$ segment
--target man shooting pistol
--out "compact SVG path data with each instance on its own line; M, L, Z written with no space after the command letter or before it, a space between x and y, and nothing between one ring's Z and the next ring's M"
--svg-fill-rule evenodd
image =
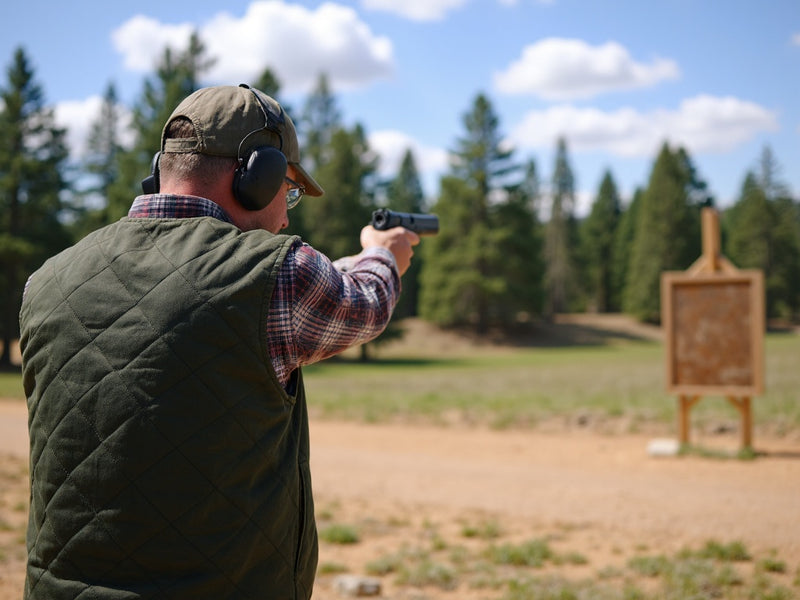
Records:
M439 220L437 215L431 214L408 213L392 211L387 209L380 209L373 212L371 226L378 230L387 230L396 227L402 227L416 233L421 236L428 235L436 235L439 230Z

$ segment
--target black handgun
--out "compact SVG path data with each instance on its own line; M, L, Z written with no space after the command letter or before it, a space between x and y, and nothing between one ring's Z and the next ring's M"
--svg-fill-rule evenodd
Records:
M437 215L433 214L407 213L393 211L386 209L378 209L373 212L371 225L378 230L387 230L396 227L403 227L420 235L434 235L438 233L439 229L439 220Z

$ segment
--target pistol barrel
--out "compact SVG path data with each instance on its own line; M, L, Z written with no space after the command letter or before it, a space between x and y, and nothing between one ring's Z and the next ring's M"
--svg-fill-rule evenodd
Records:
M410 213L397 212L386 209L380 209L373 212L372 219L372 225L375 229L382 230L386 230L396 227L403 227L421 235L432 235L438 233L439 229L439 220L437 215L430 214Z

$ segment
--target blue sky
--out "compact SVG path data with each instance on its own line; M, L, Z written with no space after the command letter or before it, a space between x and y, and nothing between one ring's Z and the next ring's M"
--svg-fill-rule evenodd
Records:
M464 132L463 118L479 92L488 96L500 120L500 129L520 161L534 158L545 181L552 175L555 140L564 135L577 182L579 213L588 206L606 169L610 170L626 202L636 187L646 185L655 155L664 141L687 148L719 204L726 207L737 197L746 172L756 168L763 148L769 144L781 168L780 177L796 197L800 194L800 2L793 0L742 1L738 0L614 0L338 0L329 2L172 0L125 2L33 0L3 6L0 57L5 71L16 47L22 45L32 62L49 104L55 106L58 120L70 129L70 142L79 153L106 86L115 83L122 103L130 106L140 95L143 80L166 44L183 49L190 32L197 29L217 63L204 84L251 82L268 65L283 83L281 98L298 110L321 72L326 72L346 124L362 123L386 173L394 173L404 149L412 147L428 194L436 194L439 175L447 170L447 152Z

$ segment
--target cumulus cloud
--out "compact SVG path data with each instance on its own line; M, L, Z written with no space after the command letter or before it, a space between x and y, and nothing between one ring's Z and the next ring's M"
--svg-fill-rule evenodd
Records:
M435 21L443 19L452 11L458 9L466 4L471 0L361 0L361 7L367 10L384 11L414 21ZM497 0L499 4L507 6L517 6L521 0ZM552 4L556 0L535 0L539 4Z
M448 168L448 152L443 149L423 145L405 133L395 130L380 130L369 135L369 146L381 157L379 169L382 176L393 177L398 173L402 160L407 150L412 151L416 165L421 177L432 176L438 176Z
M307 92L316 82L319 75L325 73L333 87L340 90L360 87L391 74L394 66L393 48L388 38L375 35L352 8L328 2L313 10L281 0L259 0L251 3L242 18L223 12L197 27L187 24L169 25L144 16L133 17L112 33L114 47L123 55L126 68L144 72L151 71L166 47L179 51L186 48L192 31L196 30L207 49L208 55L217 61L205 77L213 83L226 83L255 80L268 66L281 82L283 92Z
M447 13L464 5L469 0L362 0L361 5L364 9L388 12L414 21L431 21L440 20L445 17Z
M67 130L66 142L73 159L79 160L85 158L88 152L88 140L92 124L100 117L103 98L98 95L94 95L82 100L60 102L55 106L54 115L56 124ZM131 115L128 109L120 105L119 143L125 146L130 145L133 140L133 134L131 128Z
M498 92L508 94L532 94L548 100L565 100L590 97L602 93L650 86L664 80L675 79L680 76L680 70L673 60L656 58L647 64L635 61L624 47L615 42L608 42L599 46L592 46L579 39L547 38L524 48L521 56L504 70L494 74L494 86Z
M111 33L113 47L123 56L123 66L130 70L140 72L148 72L153 70L164 49L168 47L174 50L182 50L188 46L188 41L193 29L192 24L165 25L150 17L137 14Z
M626 107L613 111L562 105L528 113L518 125L512 129L509 137L516 147L531 148L552 147L558 137L566 137L571 149L607 152L621 156L638 157L651 157L664 141L681 145L696 153L724 153L751 139L760 132L778 130L777 116L774 112L754 103L732 97L719 97L700 95L683 101L675 110L661 109L645 112Z

